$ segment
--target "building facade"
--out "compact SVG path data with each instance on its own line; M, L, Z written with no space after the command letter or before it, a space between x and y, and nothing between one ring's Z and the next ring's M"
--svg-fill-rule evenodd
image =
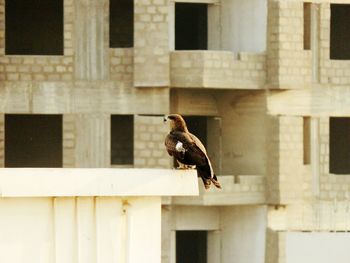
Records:
M327 262L337 254L339 262L349 262L346 244L350 239L350 150L350 55L348 26L350 15L350 0L321 0L310 2L295 0L60 0L52 1L0 0L0 167L131 168L171 168L175 165L164 149L163 141L169 127L162 123L162 115L176 112L185 116L191 131L199 136L206 146L223 189L200 190L200 197L163 197L162 222L162 263L180 262L190 256L191 262L225 263L232 262L244 263ZM326 246L329 250L319 250L320 246Z

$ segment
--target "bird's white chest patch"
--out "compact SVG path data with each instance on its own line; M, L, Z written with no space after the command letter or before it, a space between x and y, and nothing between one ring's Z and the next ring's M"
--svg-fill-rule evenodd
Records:
M178 141L175 146L176 151L179 152L185 153L186 150L185 149L183 146L183 143L179 141Z

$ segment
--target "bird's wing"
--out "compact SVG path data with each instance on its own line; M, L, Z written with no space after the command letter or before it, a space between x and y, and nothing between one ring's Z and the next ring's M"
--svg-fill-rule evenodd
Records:
M207 155L206 149L205 148L201 141L200 141L198 137L197 137L193 134L192 133L188 133L191 138L199 149L206 155Z
M209 158L207 154L207 152L203 144L199 139L198 137L197 137L193 134L189 133L190 136L193 140L196 145L204 154L206 158L210 169L211 177L215 176L214 175L214 172Z
M165 144L168 154L175 157L178 161L183 162L187 164L194 165L205 165L207 161L206 160L206 156L203 152L197 145L189 133L176 131L171 131L167 136L165 140ZM183 149L183 151L179 151L176 147L180 142Z
M166 149L169 155L172 156L173 156L174 151L176 151L175 146L176 148L176 141L173 135L169 133L166 137L165 139L165 143Z

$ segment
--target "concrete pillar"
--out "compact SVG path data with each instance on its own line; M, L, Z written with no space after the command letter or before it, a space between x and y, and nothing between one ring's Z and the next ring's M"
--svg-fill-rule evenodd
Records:
M81 114L76 116L75 122L76 130L76 140L75 155L76 167L88 167L90 168L95 167L97 168L110 167L110 115L106 114Z
M320 152L319 131L319 119L316 117L312 117L311 120L310 128L311 130L310 134L311 138L311 160L312 182L312 190L313 196L318 197L320 193L320 181L319 183L320 177Z
M320 50L319 45L320 41L319 34L320 16L319 11L320 13L320 8L318 4L311 4L311 39L312 61L312 77L313 83L318 83L320 80L320 59L319 54Z
M108 27L109 21L107 21L108 6L109 2L106 0L77 0L75 3L75 60L75 78L79 80L102 80L107 78L109 73L108 52Z

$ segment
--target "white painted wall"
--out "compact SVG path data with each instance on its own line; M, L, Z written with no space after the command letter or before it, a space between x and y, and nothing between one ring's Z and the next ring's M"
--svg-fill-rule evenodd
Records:
M221 0L222 32L222 44L223 50L227 50L235 52L264 52L266 48L266 39L267 17L267 0Z
M346 263L350 262L350 233L309 233L294 232L290 233L286 233L286 263L308 263L312 262L323 263L335 262L340 263Z
M124 199L116 197L93 197L43 198L0 198L0 262L5 263L52 263L69 263L126 262L130 263L147 262L152 263L156 262L160 263L161 243L161 220L160 197L133 197L126 200L127 205L123 207Z
M0 263L7 263L161 263L161 195L167 195L198 194L198 181L195 171L183 172L161 169L90 169L41 168L1 168L0 176Z
M266 207L262 206L235 206L233 207L223 207L221 211L221 244L222 250L221 255L222 263L264 263L265 255L265 243L266 221Z

